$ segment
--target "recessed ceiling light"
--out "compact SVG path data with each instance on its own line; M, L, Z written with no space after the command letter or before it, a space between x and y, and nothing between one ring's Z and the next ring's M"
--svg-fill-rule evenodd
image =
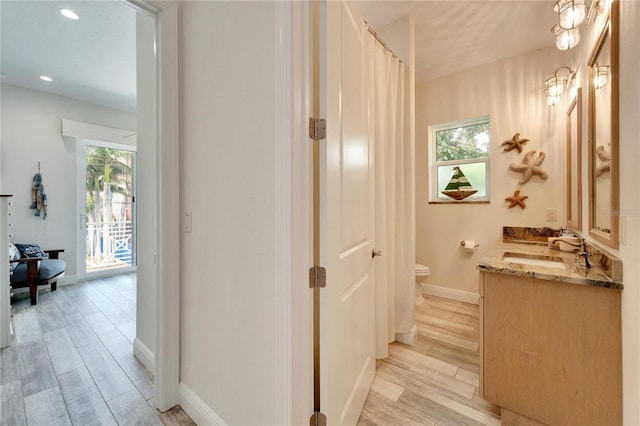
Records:
M40 79L47 82L51 82L53 81L52 78L49 77L45 75L41 75L43 76L40 76Z
M78 15L73 11L69 9L60 9L60 13L64 16L72 20L79 20L79 15Z

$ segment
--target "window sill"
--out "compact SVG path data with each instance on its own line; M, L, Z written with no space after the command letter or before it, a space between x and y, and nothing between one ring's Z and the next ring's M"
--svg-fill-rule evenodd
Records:
M429 201L428 204L490 204L490 200L462 200L458 201L452 200L451 201L447 200L440 200L436 201Z

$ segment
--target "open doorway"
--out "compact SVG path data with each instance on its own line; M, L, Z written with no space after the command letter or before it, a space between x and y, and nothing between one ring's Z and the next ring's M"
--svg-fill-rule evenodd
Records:
M81 280L77 259L79 234L86 240L85 231L79 226L77 194L87 191L76 188L86 182L76 182L78 138L60 137L60 122L66 119L89 124L136 131L138 137L137 152L139 169L136 184L140 190L132 214L144 218L133 230L132 254L137 270L136 329L134 341L136 356L153 372L156 368L177 370L176 362L163 361L177 359L177 339L174 335L168 344L156 337L163 335L163 325L157 327L158 322L174 325L177 321L177 266L171 264L158 271L163 259L178 259L176 243L163 241L165 223L176 223L178 219L178 167L174 164L179 158L173 144L177 139L177 43L177 5L172 2L73 2L72 7L80 19L70 20L60 14L62 8L71 7L68 2L48 1L28 2L1 2L2 16L2 191L15 194L20 211L13 215L14 240L36 241L46 247L63 247L68 271L58 291ZM21 207L29 203L30 192L23 189L32 179L35 161L43 160L43 171L48 192L50 213L46 221L24 212ZM161 299L170 301L167 315L158 315L158 293L162 293L166 281L171 283L172 296ZM165 409L175 405L175 398L166 397L160 385L160 392L154 401ZM166 384L177 386L177 374L172 374ZM106 41L93 35L96 31L107 31ZM113 44L123 39L121 51L112 51ZM44 71L51 77L50 82L38 78ZM132 67L134 71L132 91L131 79L122 77L129 74ZM167 206L160 218L158 211L166 202ZM168 166L169 172L161 174L157 170ZM117 89L112 91L108 82L115 82ZM160 126L159 119L168 121ZM171 273L170 281L163 278ZM142 76L137 82L135 74Z

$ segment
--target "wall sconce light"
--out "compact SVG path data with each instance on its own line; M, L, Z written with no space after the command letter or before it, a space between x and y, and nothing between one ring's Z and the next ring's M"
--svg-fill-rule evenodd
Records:
M560 96L551 96L548 91L548 89L545 89L545 92L547 105L552 106L554 106L558 104L560 100Z
M570 49L574 47L578 44L580 40L580 36L578 28L570 29L566 29L561 27L561 26L557 24L550 30L555 33L556 39L556 47L560 50L566 50Z
M596 64L594 68L594 88L599 89L606 85L608 81L609 66L599 66Z
M559 26L566 29L572 29L576 28L585 20L587 13L587 8L584 0L558 0L554 6L554 10L559 14Z
M548 106L554 106L559 103L560 97L565 90L565 88L570 86L575 74L569 67L564 66L556 69L554 76L545 81L545 93ZM568 71L568 75L558 75L559 71L565 69Z
M588 9L585 0L558 0L554 6L554 11L558 13L558 17L559 23L552 28L552 32L556 35L556 47L561 50L566 50L570 49L578 44L580 40L579 30L578 28L581 24L588 25L593 19L600 9L600 0L592 0L591 5Z

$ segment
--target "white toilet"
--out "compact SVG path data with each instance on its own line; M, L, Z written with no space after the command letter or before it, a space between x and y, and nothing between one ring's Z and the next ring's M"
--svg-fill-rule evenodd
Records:
M427 266L420 264L415 264L415 270L416 292L416 305L418 305L425 300L422 294L421 289L421 284L426 282L427 279L430 274L430 270Z

